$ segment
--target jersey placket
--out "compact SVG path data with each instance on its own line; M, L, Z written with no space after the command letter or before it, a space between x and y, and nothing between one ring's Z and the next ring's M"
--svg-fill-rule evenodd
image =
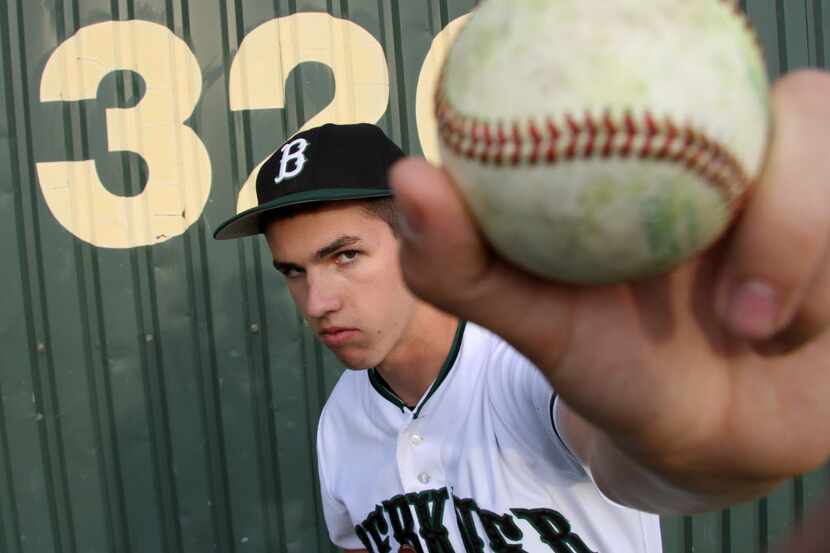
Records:
M397 458L399 474L403 488L406 493L415 493L431 489L440 489L447 485L445 472L441 460L441 443L436 434L430 434L427 419L411 416L410 422L402 427L398 434L397 441Z
M447 478L441 459L441 431L430 432L430 416L429 411L436 401L432 398L442 387L443 382L457 359L466 323L460 320L451 350L438 376L415 407L407 407L374 369L369 372L369 378L372 385L385 400L399 409L403 418L397 434L396 455L399 476L404 493L416 493L428 490L437 490L447 486Z

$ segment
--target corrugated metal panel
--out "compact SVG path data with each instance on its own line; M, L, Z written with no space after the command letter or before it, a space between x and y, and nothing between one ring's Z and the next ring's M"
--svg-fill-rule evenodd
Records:
M667 552L704 553L769 552L788 535L794 524L824 493L830 482L830 469L826 469L792 480L767 498L721 512L693 517L668 517L663 520L664 544ZM741 6L749 15L762 39L768 66L773 79L794 69L809 67L826 68L830 46L827 36L830 25L830 7L821 0L741 0Z
M420 152L416 98L421 69L435 34L474 6L474 0L275 0L271 1L119 0L48 1L0 0L0 62L3 76L0 163L0 287L5 292L0 307L0 553L129 553L329 551L318 498L313 431L319 410L341 368L311 337L272 271L264 245L258 240L215 243L209 232L236 209L237 193L251 171L274 147L335 99L333 117L346 120L377 108L333 80L377 69L352 61L333 70L318 62L292 69L291 62L310 40L324 57L336 55L336 34L347 28L332 20L304 35L292 35L279 52L272 20L306 12L326 13L361 27L385 53L390 101L379 122L407 151ZM828 471L795 480L765 500L717 514L665 520L667 552L764 552L827 486ZM752 0L743 4L761 32L773 75L802 66L826 66L830 11L821 0ZM132 229L121 237L94 224L104 195L69 197L64 180L38 178L44 163L93 159L104 187L116 196L132 197L149 188L173 195L167 204L184 207L154 212L157 228L117 214ZM106 108L131 108L151 98L182 120L152 123L138 131L128 123L120 132L107 117ZM161 69L142 73L98 66L107 57L129 68L152 43L159 36L166 47L153 52ZM129 142L145 150L169 139L175 164L159 153L148 162L136 153L109 152L109 146ZM67 94L97 73L102 75L89 100L41 101L50 94ZM285 79L285 108L250 109L258 95L274 98ZM190 197L178 198L176 184L154 179L165 170L188 179ZM252 54L236 84L231 68L243 48ZM48 69L52 89L41 90L47 69L69 42L68 61ZM110 44L89 57L82 45ZM115 29L111 21L152 22ZM252 43L256 35L273 45L270 51ZM184 118L196 133L196 141L180 128ZM68 175L81 181L84 169L76 164ZM359 35L349 35L348 48L360 48ZM124 40L100 39L106 31Z

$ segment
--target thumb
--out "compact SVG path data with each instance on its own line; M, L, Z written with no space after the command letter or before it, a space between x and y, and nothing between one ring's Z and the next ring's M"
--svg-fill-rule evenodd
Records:
M393 167L390 177L401 219L402 232L401 249L401 264L407 284L421 298L464 317L471 315L470 311L482 297L481 282L486 281L495 261L480 237L473 219L449 176L424 160L412 158L403 161Z
M401 265L405 281L412 291L424 300L460 317L480 324L499 334L537 363L544 363L563 351L566 326L570 318L568 289L562 285L536 277L518 269L501 259L484 240L459 191L449 175L422 159L409 158L398 162L391 170L390 181L402 219Z
M800 71L782 78L773 89L772 100L775 130L765 170L737 227L720 283L717 306L734 332L751 339L766 339L790 324L823 268L830 235L830 209L827 180L830 175L830 159L827 155L827 145L830 141L830 111L826 101L830 88L830 75L813 71ZM815 318L826 321L828 313L820 313Z

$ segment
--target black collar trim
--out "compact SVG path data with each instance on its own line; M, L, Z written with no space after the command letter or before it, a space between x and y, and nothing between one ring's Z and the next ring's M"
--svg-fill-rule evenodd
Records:
M466 325L466 321L459 321L450 351L435 381L430 388L426 396L415 407L407 406L391 388L378 371L374 368L368 370L368 377L371 384L375 391L388 401L404 412L404 409L415 410L413 418L417 418L424 406L443 382L454 365L459 353Z
M375 368L371 368L368 372L369 380L373 388L384 398L396 406L403 412L405 408L412 410L412 407L407 406L397 395L386 382L380 374Z

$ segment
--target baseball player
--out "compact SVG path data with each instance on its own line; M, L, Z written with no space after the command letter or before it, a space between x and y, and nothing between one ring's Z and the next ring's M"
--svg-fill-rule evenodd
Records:
M828 171L813 156L811 164L792 163L819 146L793 147L789 133L801 132L827 143L828 112L808 90L830 90L827 77L808 72L785 79L775 88L776 113L782 117L770 165L730 242L668 275L629 286L577 289L535 279L499 261L483 243L447 175L418 160L401 161L402 152L373 125L324 126L294 136L265 162L257 177L258 206L228 221L215 232L218 239L264 233L278 269L306 321L347 367L322 412L318 430L319 477L326 520L333 543L347 551L394 552L584 552L651 553L662 551L656 513L704 511L762 495L786 478L822 464L830 449L830 437L804 426L802 420L828 420L830 380L823 369L830 345L821 330L828 318L830 294L824 278L829 208L792 201L781 207L776 182L785 181L813 199L825 194ZM798 256L782 266L780 257L793 254L760 229L803 238ZM804 218L819 227L819 239L804 241ZM393 205L387 174L391 165L396 201ZM722 290L719 277L733 284Z
M556 432L556 396L542 374L509 344L480 326L460 320L416 299L405 285L399 270L397 224L388 184L387 171L404 154L377 127L369 125L328 125L293 136L268 159L257 176L258 207L230 220L215 233L221 239L265 232L274 260L299 308L322 340L350 370L344 373L327 402L318 427L318 457L324 512L333 542L347 551L397 552L528 551L651 553L661 551L658 517L620 506L603 497L582 466Z

